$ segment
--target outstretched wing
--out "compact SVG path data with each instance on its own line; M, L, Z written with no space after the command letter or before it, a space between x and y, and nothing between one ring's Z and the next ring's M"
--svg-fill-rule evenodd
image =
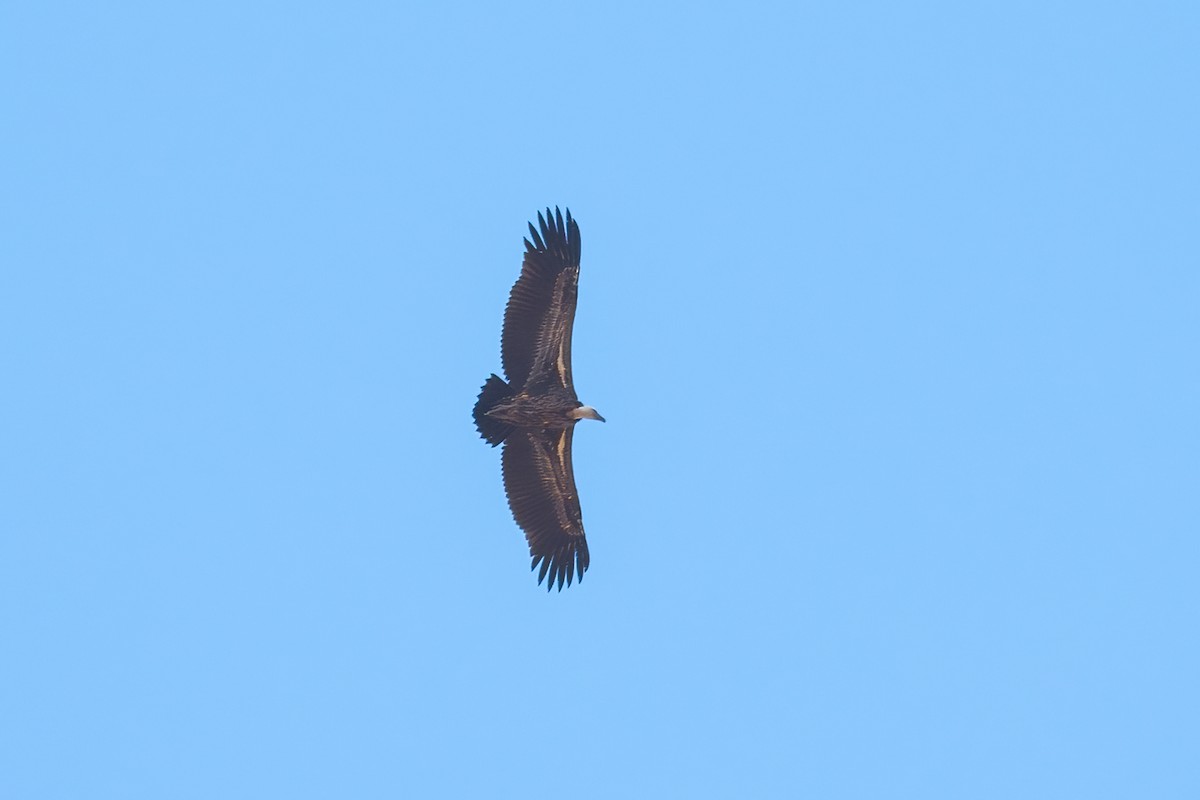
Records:
M560 591L564 582L569 586L576 574L581 581L590 561L573 473L571 453L574 424L560 430L522 430L513 432L505 442L502 460L505 489L514 518L526 535L532 558L532 569L541 565L538 582L549 576L548 591L556 581Z
M505 313L502 340L502 358L505 372L510 383L522 388L531 376L549 368L563 388L571 389L571 336L576 307L580 256L580 231L568 208L565 222L557 207L553 216L547 207L545 216L538 214L540 232L530 223L529 228L533 241L525 239L526 251L520 276L511 291Z

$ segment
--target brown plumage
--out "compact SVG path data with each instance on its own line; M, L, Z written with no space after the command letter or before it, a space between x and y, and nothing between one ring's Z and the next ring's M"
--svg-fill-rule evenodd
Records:
M507 381L493 374L483 386L473 412L478 432L493 446L504 444L502 463L505 489L515 521L525 531L534 570L540 565L538 584L549 576L548 589L582 579L590 560L572 466L572 438L574 426L582 418L604 420L594 409L579 402L573 386L571 370L571 337L576 306L580 256L579 229L568 208L565 221L560 211L538 213L539 229L530 224L521 274L512 289L505 312L502 340L502 359Z

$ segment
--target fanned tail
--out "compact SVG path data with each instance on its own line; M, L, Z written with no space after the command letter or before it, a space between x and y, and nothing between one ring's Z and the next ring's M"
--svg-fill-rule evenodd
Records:
M502 443L512 429L511 425L487 416L487 412L494 408L499 403L512 396L513 392L509 384L493 373L487 380L483 386L473 411L474 419L481 437L494 447Z

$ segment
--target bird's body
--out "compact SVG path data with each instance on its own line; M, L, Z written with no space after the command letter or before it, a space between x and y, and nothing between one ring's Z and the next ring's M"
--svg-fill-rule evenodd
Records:
M587 407L581 405L573 393L563 390L552 390L544 394L531 394L524 392L509 400L500 402L487 412L489 417L519 428L529 428L551 430L562 429L584 417L577 412Z
M502 463L506 493L515 520L526 533L534 569L540 564L539 583L549 574L549 589L556 581L560 590L577 575L580 581L590 562L573 474L571 451L574 424L583 418L605 421L594 409L579 402L574 389L571 371L571 337L576 304L580 254L579 230L568 209L565 222L560 211L551 216L548 208L545 217L539 212L540 232L531 225L521 276L513 286L506 309L502 339L502 357L508 382L493 374L483 386L473 413L479 433L493 446L504 444Z

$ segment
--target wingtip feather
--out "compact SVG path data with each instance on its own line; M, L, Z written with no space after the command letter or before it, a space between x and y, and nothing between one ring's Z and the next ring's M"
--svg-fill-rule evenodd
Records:
M542 238L534 227L532 223L529 223L529 230L537 247L538 250L546 250L545 245ZM528 245L528 240L526 240L526 241Z

